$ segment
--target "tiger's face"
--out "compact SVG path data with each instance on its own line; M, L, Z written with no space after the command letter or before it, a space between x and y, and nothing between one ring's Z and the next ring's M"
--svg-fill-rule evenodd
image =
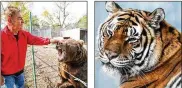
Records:
M119 5L114 2L106 2L106 9L109 13L108 19L102 24L101 25L99 29L100 30L99 41L100 59L103 63L104 66L107 70L112 69L116 70L116 72L118 72L123 75L132 76L138 74L139 74L143 71L147 71L152 69L157 63L161 54L161 45L160 34L158 30L160 29L160 22L162 22L164 18L164 13L163 9L159 8L155 10L151 13L149 12L131 9L122 9Z
M74 62L81 61L83 59L86 59L86 57L84 58L84 56L86 53L84 55L83 45L83 41L79 40L81 41L77 41L73 39L67 39L62 42L58 42L58 45L57 43L56 48L58 52L58 60L61 62L66 62L64 63L70 62Z

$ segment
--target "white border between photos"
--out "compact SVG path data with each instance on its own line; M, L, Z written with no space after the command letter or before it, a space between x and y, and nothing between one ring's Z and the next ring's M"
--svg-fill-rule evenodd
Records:
M88 33L87 31L88 35L88 88L94 88L94 72L95 74L94 70L95 72L94 68L95 70L94 65L94 42L95 44L94 37L94 1L92 0L88 0L88 4L87 2L88 8Z

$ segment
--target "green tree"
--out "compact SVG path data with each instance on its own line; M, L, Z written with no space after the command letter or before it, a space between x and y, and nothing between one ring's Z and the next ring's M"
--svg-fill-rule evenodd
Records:
M41 25L43 26L50 25L54 26L52 25L55 25L55 21L52 15L46 10L44 10L42 14L42 15L45 19L41 21L44 23L46 23L46 25L44 24Z
M77 27L80 28L87 29L87 15L85 15L81 18L80 19L77 23Z

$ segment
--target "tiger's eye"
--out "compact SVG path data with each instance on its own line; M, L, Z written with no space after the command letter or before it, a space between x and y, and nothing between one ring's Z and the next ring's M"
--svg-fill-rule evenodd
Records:
M123 29L124 34L126 34L127 36L128 29L126 28Z
M135 49L137 47L140 45L140 41L138 39L137 41L131 43Z

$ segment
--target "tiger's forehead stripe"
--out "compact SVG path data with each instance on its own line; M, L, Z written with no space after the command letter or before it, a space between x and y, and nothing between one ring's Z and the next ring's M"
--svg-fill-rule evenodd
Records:
M122 11L118 12L110 17L108 17L110 18L106 20L108 21L114 18L114 17L118 17L118 21L123 20L127 20L125 19L133 17L137 18L135 19L138 23L139 21L138 17L139 18L147 19L146 18L146 13L143 11L138 11L133 10L129 11ZM134 20L134 19L133 18L133 20Z
M114 27L117 27L117 25L122 25L123 23L125 24L127 20L127 22L128 26L137 25L141 24L142 22L142 20L147 20L146 17L148 13L144 11L140 10L136 10L131 9L127 10L119 11L117 13L113 13L113 15L108 16L108 18L104 22L101 26L100 24L99 30L100 28L100 34L102 31L102 35L104 31L108 29L110 29ZM110 24L115 24L114 26ZM147 31L149 30L143 29ZM153 35L153 34L154 33L150 34Z
M128 15L130 13L126 12L120 11L116 13L111 14L113 15L111 16L107 16L109 17L105 19L107 20L103 21L106 22L113 19L113 18L118 17L118 16L123 14L124 15Z
M106 27L109 21L113 21L111 20L118 14L114 14L114 15L111 16L113 17L109 17L104 21L105 22L101 24L99 28L100 30L100 32L104 30Z

